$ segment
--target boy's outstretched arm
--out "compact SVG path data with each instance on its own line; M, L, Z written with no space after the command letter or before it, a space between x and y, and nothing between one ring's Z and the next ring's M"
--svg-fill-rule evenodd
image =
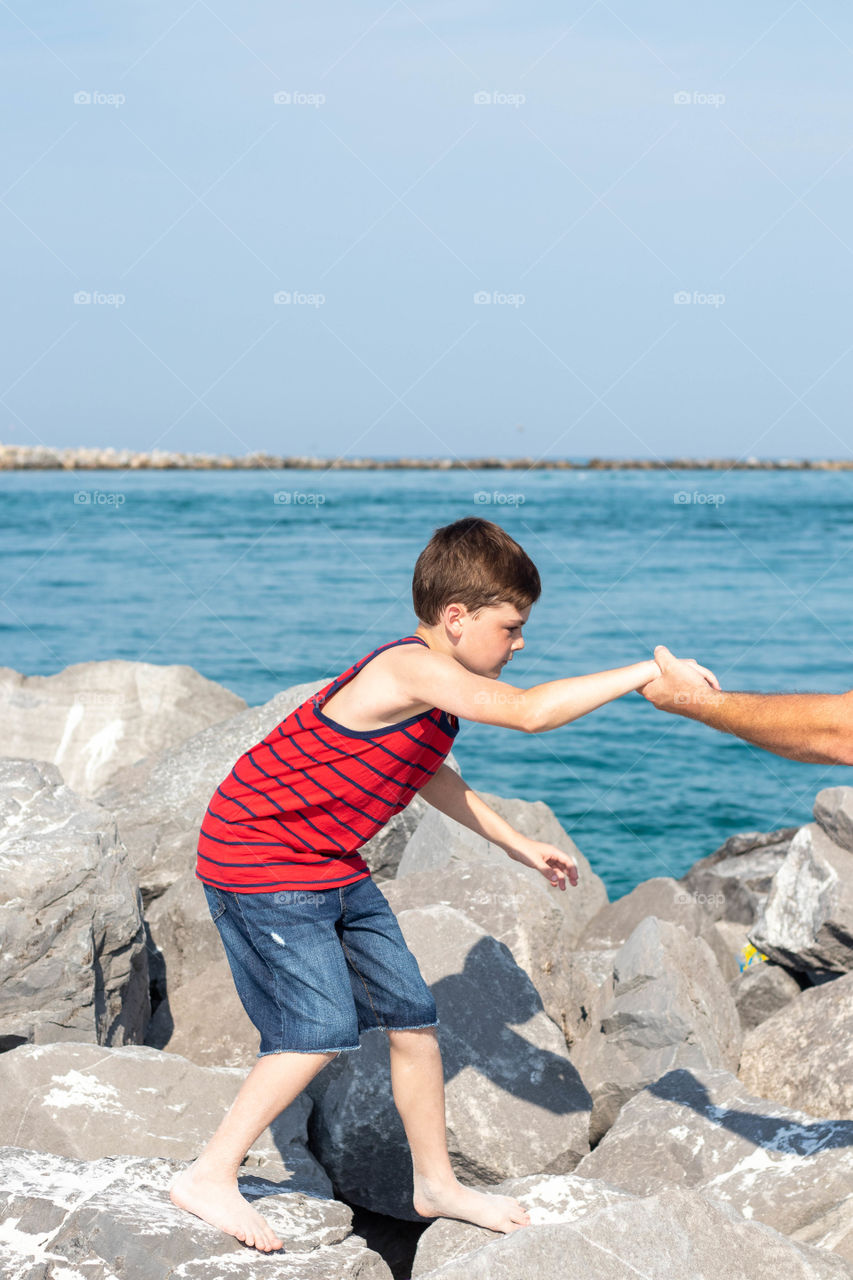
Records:
M574 858L553 845L528 838L516 830L483 800L453 769L444 762L419 792L431 805L503 849L512 859L539 870L553 886L565 890L566 874L574 887L578 882L578 869Z

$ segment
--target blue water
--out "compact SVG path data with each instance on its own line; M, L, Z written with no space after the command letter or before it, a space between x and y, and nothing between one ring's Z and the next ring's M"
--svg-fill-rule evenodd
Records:
M15 472L2 474L1 663L27 674L51 674L73 663L117 657L162 664L185 663L258 705L288 685L334 676L373 647L414 629L410 589L414 561L435 528L469 513L497 520L525 547L540 571L544 589L525 629L526 647L504 671L504 681L521 687L643 660L658 642L714 668L725 689L844 691L853 685L850 623L853 473L583 472ZM689 721L659 713L635 693L574 723L535 738L466 721L456 740L455 754L466 779L478 790L547 801L616 898L650 876L679 875L735 832L804 823L820 787L851 783L850 769L786 761Z

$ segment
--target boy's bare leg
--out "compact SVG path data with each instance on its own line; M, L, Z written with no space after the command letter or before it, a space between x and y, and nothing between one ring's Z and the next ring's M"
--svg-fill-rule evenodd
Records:
M453 1172L446 1146L445 1104L442 1062L435 1027L389 1031L392 1091L395 1103L404 1125L412 1154L414 1182L413 1208L420 1216L457 1218L507 1234L529 1224L529 1214L522 1204L512 1197L486 1193L461 1185Z
M248 1150L274 1118L291 1103L323 1066L337 1054L285 1052L267 1054L257 1059L233 1103L216 1132L194 1163L174 1178L170 1191L171 1202L249 1245L263 1251L279 1249L283 1243L269 1224L240 1194L237 1181L239 1167Z

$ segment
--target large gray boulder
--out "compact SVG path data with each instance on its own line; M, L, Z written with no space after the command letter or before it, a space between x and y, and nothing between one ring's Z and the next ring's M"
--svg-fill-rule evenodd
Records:
M797 828L783 828L768 833L748 832L729 837L717 850L694 863L679 882L695 902L714 920L725 920L752 926L768 894L773 877L783 861Z
M0 762L0 859L4 871L0 891L0 931L4 940L0 960L0 1048L70 1039L110 1045L142 1041L150 1013L147 962L140 898L135 872L121 845L113 815L66 785L56 764L3 758Z
M776 1280L850 1280L851 1270L843 1259L813 1247L792 1241L761 1222L747 1221L730 1206L708 1193L675 1188L640 1198L624 1199L588 1212L572 1221L528 1226L498 1237L428 1273L430 1280L588 1280L677 1280L741 1280L754 1276L772 1276Z
M745 1036L738 1075L746 1088L759 1096L798 1106L817 1117L853 1119L853 972L800 992L795 999L763 1021Z
M200 1067L179 1056L140 1046L110 1048L70 1043L45 1046L23 1046L0 1056L0 1093L5 1101L0 1117L0 1146L18 1146L86 1160L118 1155L190 1161L196 1158L226 1114L246 1076L245 1070ZM245 1170L258 1170L293 1189L319 1196L331 1196L331 1182L307 1148L306 1124L312 1103L302 1093L261 1134L246 1157Z
M546 1015L532 982L514 961L511 952L454 907L436 906L401 911L397 920L435 999L440 1025L435 1029L443 1060L448 1150L458 1178L489 1182L536 1172L570 1172L588 1150L589 1097L569 1059L562 1033ZM359 1051L340 1055L306 1086L316 1105L309 1122L310 1146L347 1200L407 1220L424 1221L414 1212L411 1152L391 1091L388 1035L378 1028L363 1035Z
M589 1140L594 1145L612 1125L625 1101L672 1067L725 1067L733 1072L737 1067L742 1034L734 1002L711 950L701 938L691 937L683 927L649 916L638 925L614 958L612 976L598 990L592 1012L592 1029L572 1047L571 1057L594 1101Z
M775 876L765 904L749 933L750 942L770 958L793 969L804 971L817 983L853 969L853 853L836 844L818 823L810 823L799 830Z
M603 907L587 925L578 942L579 949L596 950L620 947L641 921L650 916L680 925L691 935L697 935L713 921L696 898L677 881L670 877L654 877L639 884L627 894Z
M550 888L539 870L515 861L501 848L430 806L403 852L397 871L398 878L425 871L438 872L453 863L467 865L475 861L486 863L489 873L493 868L506 865L507 861L531 882L542 883L565 916L564 940L567 947L575 946L589 921L608 903L605 885L546 804L478 792L481 798L516 829L529 838L551 843L573 857L578 867L578 884L574 887L566 880L566 890Z
M2 756L47 761L57 764L66 783L81 795L95 797L117 771L147 756L156 756L204 728L245 709L245 700L185 665L161 665L115 659L74 664L51 676L25 676L9 668L0 668L0 716L4 725Z
M576 1168L577 1175L601 1179L639 1196L649 1196L674 1185L702 1190L728 1203L746 1217L791 1236L824 1218L837 1205L846 1203L853 1212L853 1123L848 1120L822 1120L751 1094L728 1070L678 1070L666 1073L627 1102L604 1139Z
M290 1189L288 1185L254 1173L238 1177L241 1192L268 1219L284 1242L284 1250L264 1255L170 1203L169 1186L181 1166L177 1161L123 1156L84 1161L12 1147L0 1148L0 1215L5 1249L4 1276L11 1280L182 1280L253 1280L262 1275L270 1280L392 1280L385 1262L352 1233L352 1210L330 1197Z
M813 810L814 817L830 838L839 846L849 852L853 852L853 786L828 788L821 790L816 797Z
M768 960L750 963L730 984L730 989L735 1002L744 1034L750 1031L798 998L803 988L795 975L789 970Z
M484 1184L480 1189L488 1194L513 1196L528 1210L531 1228L559 1222L572 1222L602 1207L633 1198L630 1194L602 1180L580 1177L574 1174L534 1174L523 1177L506 1179L496 1184ZM458 1219L436 1218L419 1238L411 1274L413 1280L428 1276L436 1269L453 1260L462 1258L481 1246L499 1240L500 1233Z
M259 1050L259 1033L247 1015L237 993L227 959L220 946L220 956L208 962L204 969L176 988L169 986L167 999L160 1003L153 1014L145 1036L146 1045L178 1054L199 1066L252 1067Z

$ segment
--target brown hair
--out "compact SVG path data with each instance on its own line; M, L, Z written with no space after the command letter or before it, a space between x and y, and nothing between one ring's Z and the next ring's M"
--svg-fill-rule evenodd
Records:
M536 566L516 541L496 523L477 517L466 517L435 530L432 537L417 559L413 575L412 592L414 610L420 621L429 626L436 624L445 605L451 602L461 602L473 614L482 608L506 602L521 610L535 602L541 594L541 582Z

